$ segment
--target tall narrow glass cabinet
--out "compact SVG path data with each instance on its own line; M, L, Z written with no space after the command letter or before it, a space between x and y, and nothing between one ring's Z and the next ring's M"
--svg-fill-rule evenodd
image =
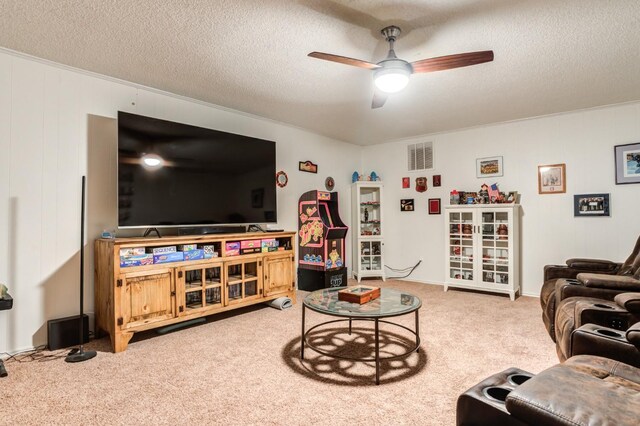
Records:
M353 266L353 275L360 282L363 277L378 277L385 280L384 253L384 242L383 237L385 228L382 215L383 195L383 186L381 182L361 181L352 184L352 204Z

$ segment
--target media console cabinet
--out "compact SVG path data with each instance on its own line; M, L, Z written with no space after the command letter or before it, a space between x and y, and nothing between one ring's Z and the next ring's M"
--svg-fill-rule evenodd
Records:
M109 334L114 353L124 351L135 332L157 328L287 296L295 303L295 232L270 232L152 238L131 238L99 239L95 241L95 308L97 337L105 332ZM218 257L167 263L120 267L120 249L146 248L184 245L186 244L212 245L217 249ZM275 238L283 250L235 255L226 251L227 243Z

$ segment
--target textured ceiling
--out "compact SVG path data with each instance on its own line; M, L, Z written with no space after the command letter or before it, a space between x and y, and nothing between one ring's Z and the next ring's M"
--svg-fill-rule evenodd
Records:
M162 1L152 0L0 0L0 46L65 64L299 126L338 139L359 144L371 144L430 133L640 99L640 0L429 0L425 1L307 0L290 1L280 0ZM378 31L387 24L399 25L404 31L396 44L396 54L409 61L455 53L492 49L496 53L494 62L465 68L413 76L405 91L391 96L383 108L371 111L372 82L370 71L306 57L310 51L321 51L376 62L386 55L386 45Z

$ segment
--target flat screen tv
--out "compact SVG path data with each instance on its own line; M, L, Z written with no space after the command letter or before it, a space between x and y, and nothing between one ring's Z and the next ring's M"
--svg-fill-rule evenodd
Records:
M275 173L276 149L275 142L127 113L118 112L118 228L188 227L229 224L250 224L273 223L277 221Z

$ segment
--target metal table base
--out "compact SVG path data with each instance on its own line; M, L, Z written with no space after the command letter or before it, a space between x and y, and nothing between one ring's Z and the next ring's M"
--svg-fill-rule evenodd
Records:
M375 362L376 378L376 385L379 385L380 379L379 373L381 361L386 361L393 360L408 356L414 352L419 352L420 341L419 332L419 309L415 309L415 331L405 326L382 319L373 317L351 317L323 322L312 327L305 331L306 311L306 307L303 303L302 308L302 324L301 341L300 358L304 360L304 355L305 345L319 354L338 359L363 362ZM351 334L353 321L374 321L375 345L375 358L357 358L344 356L325 351L316 347L309 342L307 338L312 331L327 324L349 321L349 334ZM415 346L403 354L386 357L380 357L379 349L379 323L383 323L399 327L415 335ZM331 314L324 312L319 312L325 315L331 315ZM332 315L333 316L344 316L342 315Z

